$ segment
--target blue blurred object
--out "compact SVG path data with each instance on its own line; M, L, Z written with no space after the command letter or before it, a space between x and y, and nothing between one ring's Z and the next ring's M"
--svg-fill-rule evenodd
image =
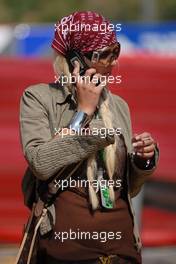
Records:
M121 40L122 44L123 51L124 53L135 52L144 52L156 54L171 55L172 55L176 56L176 22L171 22L173 23L167 22L169 23L155 23L151 24L141 23L133 23L123 24L122 26L122 30L119 35L119 40Z
M121 42L122 46L122 54L139 53L144 52L146 53L167 55L176 56L176 22L168 22L164 23L155 23L151 24L141 23L123 23L121 26L121 32L117 31L117 39ZM13 28L9 26L11 33L12 38L9 38L9 31L7 35L7 39L5 42L6 35L4 29L2 31L2 26L0 26L0 54L6 53L5 54L21 56L34 57L45 57L50 55L51 51L51 44L54 34L54 25L50 24L44 25L45 24L38 25L20 24ZM1 44L2 39L4 40ZM1 39L1 34L3 37Z
M16 46L15 50L15 54L19 56L28 56L32 57L41 56L47 56L49 52L50 44L52 41L54 34L54 29L53 25L37 25L35 26L30 26L30 31L27 37L23 38L20 38L16 37L16 42L15 46Z

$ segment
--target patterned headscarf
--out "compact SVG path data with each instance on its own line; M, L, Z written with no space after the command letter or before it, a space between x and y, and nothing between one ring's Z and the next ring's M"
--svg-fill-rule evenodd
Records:
M68 16L62 18L55 26L55 35L54 39L52 43L52 47L59 53L65 56L70 50L74 49L80 51L81 53L85 53L91 51L97 50L111 45L117 42L115 32L113 31L112 24L101 15L94 12L88 11L83 12L75 12Z

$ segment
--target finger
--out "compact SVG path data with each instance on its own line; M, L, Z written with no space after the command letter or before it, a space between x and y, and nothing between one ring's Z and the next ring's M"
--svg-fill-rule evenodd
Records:
M79 72L80 74L80 66L79 62L75 60L74 63L75 66L74 67L73 73L72 74L77 77L81 76L80 75Z
M134 141L132 144L134 148L141 147L149 146L155 143L153 139L151 138L147 138L139 141Z
M96 85L96 91L99 92L97 91L102 91L104 87L104 83L100 83L97 87Z
M138 148L137 147L136 152L142 153L146 153L153 152L155 148L154 144L152 145L151 145L147 147L142 148Z
M96 73L96 69L92 68L91 68L87 70L86 71L84 75L85 76L89 76L90 77L94 74Z
M147 132L145 132L141 134L138 134L135 138L137 141L140 140L147 138L150 138L151 136L151 134Z
M153 157L154 155L154 150L153 152L147 153L141 153L137 152L136 155L145 159L149 159Z
M132 142L136 142L136 138L138 135L139 134L135 133L132 139Z
M142 140L142 139L141 135L143 134L134 134L134 137L132 138L132 142L136 142Z
M101 81L101 77L102 75L98 73L96 74L94 74L91 81L92 84L97 85L99 81L99 85Z
M155 143L154 139L151 137L149 138L147 138L142 140L144 144L144 146L149 146Z
M140 148L145 146L145 145L144 141L137 141L132 143L134 149L135 148Z
M87 84L91 84L93 87L96 86L96 85L98 82L101 76L101 74L97 73L98 74L94 74L93 77L88 75L86 76L87 75L81 76L83 80L84 83Z

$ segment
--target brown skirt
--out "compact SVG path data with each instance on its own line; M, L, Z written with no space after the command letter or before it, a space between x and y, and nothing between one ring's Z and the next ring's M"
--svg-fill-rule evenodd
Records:
M97 210L93 214L89 208L89 204L86 197L81 196L81 195L71 191L65 191L59 195L55 203L56 211L56 222L53 234L51 238L40 240L40 247L46 250L47 254L55 259L65 261L62 263L77 263L80 261L91 260L91 259L95 260L102 256L118 255L127 260L129 259L133 259L133 263L141 263L141 255L136 251L133 233L133 226L131 214L130 214L127 201L121 198L119 193L116 191L116 208L106 211ZM74 239L66 239L63 241L56 239L56 234L64 232L69 233L70 229L75 232L89 232L91 233L95 231L104 234L121 232L121 239L108 239L103 242L99 239L81 239L77 237Z
M106 256L99 257L98 259L91 259L79 261L70 261L60 260L56 259L51 256L44 254L39 257L38 258L37 264L105 264L103 263L112 264L141 264L142 262L142 260L138 261L136 261L136 259L130 257L128 258L120 256L115 255L109 256L106 257Z

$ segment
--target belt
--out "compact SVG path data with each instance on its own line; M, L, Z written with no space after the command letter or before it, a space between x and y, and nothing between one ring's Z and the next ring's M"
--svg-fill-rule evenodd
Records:
M45 264L133 264L137 263L136 261L132 260L128 260L120 257L116 255L111 255L109 256L102 256L97 259L84 260L74 261L58 260L50 256L47 256L47 260ZM43 262L42 264L44 264Z

